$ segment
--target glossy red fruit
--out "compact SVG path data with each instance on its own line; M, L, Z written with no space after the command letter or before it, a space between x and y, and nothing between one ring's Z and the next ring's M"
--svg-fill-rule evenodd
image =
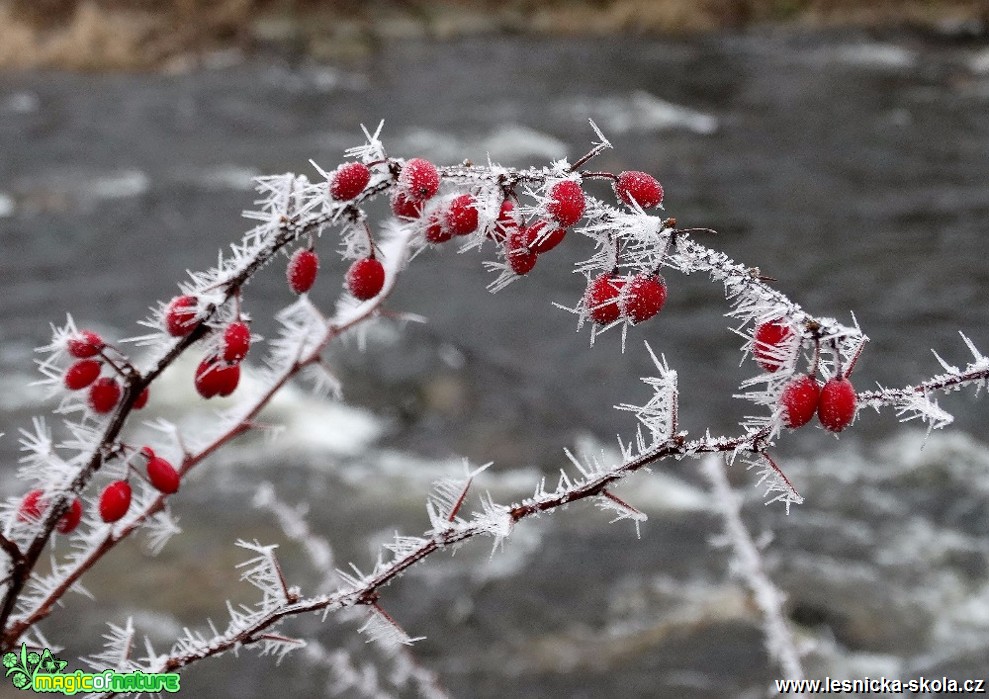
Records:
M79 499L74 499L68 509L60 518L56 526L59 533L68 534L75 530L81 521L83 510L82 505Z
M319 259L316 251L300 248L295 251L290 259L286 272L286 277L292 291L297 294L307 293L312 287L319 271Z
M638 204L641 208L646 209L659 206L662 202L664 194L661 184L653 177L645 172L637 171L627 171L621 173L614 184L615 194L628 205Z
M607 325L617 320L621 314L619 299L625 281L609 273L603 273L591 280L585 292L583 302L589 316L596 324Z
M783 410L783 423L790 428L797 428L809 422L817 410L821 389L820 385L816 378L810 375L804 375L791 380L783 389L780 400Z
M149 388L145 387L137 397L133 405L134 409L138 410L143 409L146 405L149 399Z
M564 238L567 232L565 228L553 226L544 220L539 220L528 226L529 235L532 239L530 249L538 254L543 254L555 248Z
M774 372L780 369L784 363L780 361L779 356L780 347L793 335L792 329L780 319L760 324L755 330L753 354L760 366L767 371Z
M360 300L368 300L378 295L384 286L385 274L384 268L380 261L373 257L368 257L353 262L346 275L347 288L354 297Z
M207 357L200 362L195 374L195 386L197 391L203 398L208 399L217 396L225 397L231 395L238 386L240 375L240 364L227 364L212 357Z
M83 330L67 340L67 349L70 355L76 358L84 359L98 355L105 346L105 343L99 334L89 330Z
M477 229L478 223L478 212L475 198L469 194L464 194L455 198L446 210L442 225L453 235L460 236L468 235Z
M40 489L33 489L24 496L18 509L17 519L22 522L39 520L46 506L42 499L43 491Z
M525 275L533 269L539 255L530 248L535 238L535 233L530 227L514 229L509 235L505 243L506 259L509 266L516 275Z
M121 388L118 382L112 377L103 377L98 379L90 386L89 397L89 406L95 413L104 414L110 412L117 404L121 395Z
M510 268L516 275L523 276L529 273L534 268L539 256L535 253L525 249L511 249L507 255L507 261Z
M250 348L251 340L251 335L249 327L246 323L240 321L236 321L227 326L224 332L222 346L222 358L226 361L232 363L242 361L246 356Z
M102 364L98 361L90 359L80 359L68 367L63 378L65 386L70 390L80 390L92 384L100 375Z
M585 199L583 191L577 182L570 180L564 180L554 185L549 192L549 201L547 205L547 211L560 226L564 228L571 226L579 220L583 214L585 207Z
M148 478L152 486L159 491L166 494L173 494L179 490L180 481L180 477L177 471L169 462L162 458L153 455L148 458L147 471Z
M655 274L640 273L634 276L624 287L619 304L621 312L633 323L640 323L656 315L663 309L667 296L667 288L661 277Z
M437 168L427 160L419 158L413 158L407 162L402 169L398 180L402 190L412 199L421 202L435 195L439 189L440 177Z
M394 214L401 218L413 220L421 217L423 209L423 203L406 195L405 193L400 190L394 193L390 199L391 208Z
M359 162L350 162L340 166L332 176L330 180L329 190L331 197L339 201L347 201L353 199L363 192L370 180L371 172L367 166Z
M132 495L131 487L127 481L120 480L110 483L101 493L99 501L99 511L102 520L107 523L115 522L121 519L126 513L130 506Z
M196 297L188 295L172 298L165 311L164 318L165 326L169 334L176 337L181 337L189 334L198 326L197 313L198 301Z
M826 382L821 392L817 411L820 422L828 430L834 432L840 432L850 424L855 416L857 397L855 390L851 382L846 377L833 377Z

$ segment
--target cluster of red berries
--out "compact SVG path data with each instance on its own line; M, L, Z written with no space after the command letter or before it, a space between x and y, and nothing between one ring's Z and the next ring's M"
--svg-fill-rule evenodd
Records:
M17 513L18 520L23 522L40 520L49 506L43 497L43 491L39 489L33 489L26 494L22 500ZM81 501L77 498L72 501L69 507L56 524L57 531L63 534L68 534L75 530L81 521L83 513Z
M487 236L502 244L506 262L513 273L520 276L528 274L534 267L539 255L547 253L554 248L562 241L566 231L543 219L539 219L527 225L522 223L512 200L507 199L502 202L493 230Z
M659 313L665 304L667 293L665 281L657 272L636 274L630 277L623 277L613 273L603 273L590 280L583 297L583 305L592 321L599 325L607 325L623 318L634 324L645 321Z
M195 373L195 386L198 393L204 398L208 399L218 395L224 397L231 395L238 386L240 378L240 364L246 356L251 345L251 334L248 325L239 320L231 323L224 329L219 348L211 352L200 362Z
M67 353L76 360L66 370L63 376L63 382L66 388L72 391L78 391L89 388L88 405L95 413L106 414L113 410L120 400L123 390L119 381L111 376L101 376L104 366L103 353L107 346L100 335L90 330L82 330L67 340L66 347ZM136 409L144 408L148 400L149 392L146 387L138 396L134 403Z
M203 397L208 399L218 395L224 397L232 394L240 382L240 365L250 349L251 337L249 326L241 320L237 320L227 325L222 334L218 347L210 351L197 368L194 381L197 392ZM199 325L198 314L198 298L186 295L173 298L166 308L163 317L165 327L169 334L176 337L188 336Z
M478 228L478 213L476 199L470 194L463 194L454 198L444 207L430 215L425 230L425 239L431 243L438 244L451 240L456 236L467 236Z
M785 385L780 397L784 424L790 428L798 428L808 423L816 414L825 429L837 433L845 429L853 421L856 411L857 395L850 379L840 373L826 382L823 387L814 374L810 373L793 378ZM780 356L780 347L792 337L794 331L780 319L759 324L754 335L754 358L767 371L776 373L783 365Z
M541 217L526 225L520 221L513 202L507 199L503 202L491 237L503 243L506 262L511 270L518 275L525 275L533 269L539 256L557 247L563 240L569 227L575 224L583 215L586 205L584 194L579 184L571 180L563 180L550 187L548 199L545 205L546 217Z
M101 519L107 523L117 522L128 512L132 498L132 489L127 479L110 482L101 492L98 501L98 509ZM167 496L178 491L180 483L180 476L177 470L166 460L156 455L151 447L145 445L139 452L146 460L146 480L156 489ZM35 489L28 492L21 501L17 516L19 521L36 521L42 518L48 506L41 489ZM79 499L75 498L56 524L57 531L63 534L69 534L77 528L82 519L83 507Z
M806 374L792 380L785 386L780 399L783 410L784 423L787 427L796 428L808 423L816 413L822 425L828 430L836 433L845 429L855 417L857 397L854 387L846 376L838 375L828 380L822 388L814 374Z
M157 490L166 496L176 493L179 489L180 483L180 475L171 463L156 454L150 446L143 446L139 453L146 461L146 480ZM110 482L101 492L98 503L99 514L102 520L107 523L116 522L125 516L130 507L132 499L132 488L127 478Z

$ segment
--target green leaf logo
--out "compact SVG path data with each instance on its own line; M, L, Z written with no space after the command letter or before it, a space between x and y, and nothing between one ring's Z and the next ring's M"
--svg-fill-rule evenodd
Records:
M2 657L3 665L6 670L5 676L10 678L13 685L19 689L31 689L33 676L38 673L55 674L62 673L68 662L55 658L47 647L41 654L34 651L28 652L26 644L22 644L19 654L12 652L5 653Z

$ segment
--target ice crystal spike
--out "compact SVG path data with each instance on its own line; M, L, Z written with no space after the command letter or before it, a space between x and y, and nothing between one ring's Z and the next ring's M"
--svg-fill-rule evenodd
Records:
M668 366L665 357L657 358L650 345L646 342L646 346L657 372L657 377L643 377L641 380L653 389L653 395L645 405L639 406L628 404L621 404L615 407L620 410L632 412L649 434L648 441L642 439L640 431L637 443L641 453L670 438L677 429L678 394L677 381L677 373Z
M98 671L109 667L121 672L125 672L132 669L137 669L135 664L131 660L135 635L135 630L132 617L128 617L126 623L122 626L111 623L107 624L109 631L102 636L105 642L103 651L91 657L82 659L86 664Z
M788 515L792 504L802 504L804 500L783 472L768 454L761 453L747 456L744 459L747 469L756 469L757 479L755 486L763 488L767 506L777 502L782 502Z
M469 469L469 463L465 460L464 465L465 476L458 478L443 478L434 482L431 494L427 502L427 507L431 521L436 529L446 528L456 521L464 521L458 516L475 477L491 466L492 461L473 470Z
M150 554L157 555L164 548L172 537L182 532L175 519L168 511L162 511L148 518L142 525L147 535L147 547Z
M345 155L349 158L355 158L366 163L382 160L386 157L384 147L380 139L380 135L385 121L381 120L373 134L370 133L363 123L361 128L366 140L365 144L349 148L345 151Z
M641 538L640 523L647 521L647 515L607 490L603 490L601 496L595 499L595 505L600 509L614 513L614 518L609 522L614 523L621 520L632 520L635 524L637 538Z
M243 540L238 540L235 545L258 555L237 565L237 567L243 569L240 577L261 591L263 595L261 605L263 609L270 609L280 603L288 602L290 595L274 552L278 547L274 545L263 546L257 542L247 542Z
M367 642L380 644L385 649L393 649L399 646L409 646L417 641L425 639L423 637L411 638L389 615L379 608L373 608L367 621L357 630L367 636Z

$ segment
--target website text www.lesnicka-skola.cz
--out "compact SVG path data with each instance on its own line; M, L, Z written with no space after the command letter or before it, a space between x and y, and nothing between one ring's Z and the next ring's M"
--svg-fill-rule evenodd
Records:
M883 678L864 678L852 680L841 680L828 677L818 680L776 680L775 685L779 694L923 694L931 693L954 694L986 694L986 679L954 679L946 677L930 678L922 676L913 679L905 680Z

